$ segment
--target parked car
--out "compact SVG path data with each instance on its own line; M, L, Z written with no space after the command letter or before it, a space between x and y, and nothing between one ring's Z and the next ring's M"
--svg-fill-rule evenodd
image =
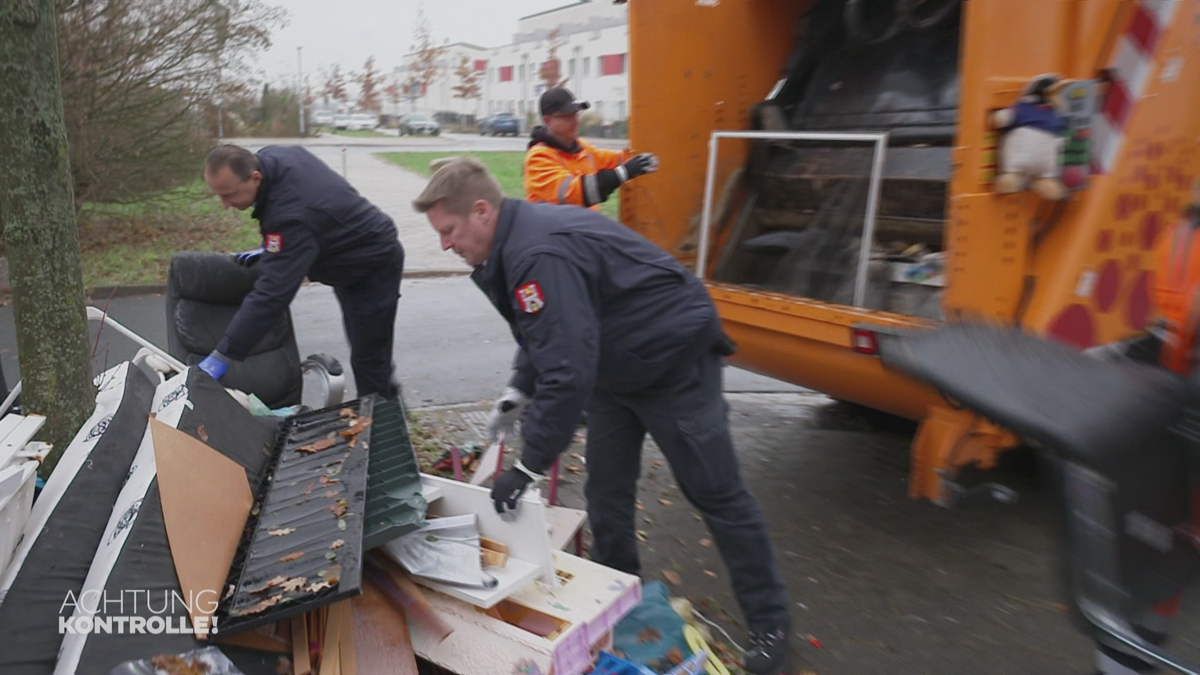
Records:
M378 117L373 114L360 113L351 116L348 124L347 129L351 131L362 130L372 130L378 127Z
M332 126L334 119L334 114L328 111L319 111L314 114L311 120L311 124L318 126Z
M517 136L520 132L519 123L516 117L510 113L505 112L496 114L483 119L479 125L479 131L480 135L510 135Z
M340 114L333 117L333 128L336 130L347 130L352 116L344 114Z
M440 134L440 124L429 115L424 113L411 113L406 115L401 119L399 129L400 135L412 135L425 134L436 135Z

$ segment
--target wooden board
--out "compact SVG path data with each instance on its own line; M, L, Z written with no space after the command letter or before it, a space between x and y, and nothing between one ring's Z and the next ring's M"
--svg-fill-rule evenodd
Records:
M557 550L564 550L573 542L575 535L586 523L587 517L586 511L556 506L548 506L546 515L550 530L549 535L552 547Z
M353 613L353 638L355 649L354 657L358 672L373 675L418 675L416 659L410 639L408 625L404 612L396 606L372 583L363 581L363 594L352 599Z
M5 468L11 461L25 446L41 428L45 424L46 418L40 415L21 416L9 414L0 420L3 434L0 438L0 468Z
M506 600L559 621L563 626L560 632L547 637L502 620L502 611L485 612L467 603L439 592L428 592L428 598L439 615L455 629L445 640L437 640L418 625L411 626L412 646L422 658L459 675L503 675L510 672L579 675L589 668L597 649L607 646L613 625L641 601L640 582L638 578L556 550L553 555L557 572L565 581L555 588L539 582L529 584Z

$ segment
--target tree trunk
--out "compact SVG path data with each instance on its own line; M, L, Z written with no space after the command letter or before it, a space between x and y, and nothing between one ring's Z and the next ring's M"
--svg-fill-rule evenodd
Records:
M4 0L0 2L0 219L4 224L25 410L48 417L44 437L55 447L40 473L47 477L64 449L95 407L79 247L58 66L54 0Z

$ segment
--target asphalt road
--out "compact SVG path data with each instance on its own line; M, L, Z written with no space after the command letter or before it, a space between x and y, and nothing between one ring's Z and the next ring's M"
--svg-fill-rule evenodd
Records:
M411 407L452 404L494 398L503 390L508 378L515 345L505 322L467 276L404 280L398 311L394 352L398 377L404 386L406 403ZM317 353L331 354L349 368L349 351L342 326L340 310L331 289L317 283L302 287L291 307L301 356ZM160 295L114 298L109 304L99 299L92 304L107 309L112 318L156 345L166 348L166 321L164 300ZM130 340L91 321L93 360L97 369L131 358L138 349ZM0 363L11 386L19 377L11 306L0 307ZM726 386L733 391L800 391L797 387L730 367ZM347 376L353 394L353 376Z

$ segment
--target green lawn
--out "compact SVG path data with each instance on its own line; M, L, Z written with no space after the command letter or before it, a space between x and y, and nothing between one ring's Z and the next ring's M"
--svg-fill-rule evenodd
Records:
M214 251L238 251L260 246L261 239L257 225L249 218L249 211L225 210L201 180L151 199L129 204L84 204L78 219L85 287L164 283L167 267L173 254L183 250Z
M521 172L524 153L515 151L467 152L481 160L495 176L507 195L521 198L525 197ZM399 152L397 153L378 153L381 158L423 176L431 175L429 164L432 160L446 157L457 156L463 153L443 152ZM619 207L619 191L601 205L601 212L613 219L618 219Z

